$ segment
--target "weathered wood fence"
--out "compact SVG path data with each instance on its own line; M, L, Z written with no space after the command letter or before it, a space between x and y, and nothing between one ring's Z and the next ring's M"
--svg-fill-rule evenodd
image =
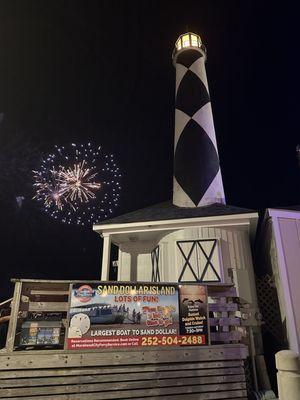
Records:
M74 353L57 351L38 351L20 352L0 355L0 398L14 400L20 399L37 400L56 399L60 400L133 399L197 399L201 400L216 399L246 399L246 387L243 362L247 355L246 346L238 344L234 344L202 347L172 348L155 350L142 350L129 351L124 349L116 351L78 352Z

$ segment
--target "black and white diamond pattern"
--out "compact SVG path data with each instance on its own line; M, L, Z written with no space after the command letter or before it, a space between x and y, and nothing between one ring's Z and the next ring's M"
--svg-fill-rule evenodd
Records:
M175 123L175 144L174 167L174 191L173 200L174 204L184 207L192 207L210 204L217 202L225 202L225 198L220 169L217 147L205 68L205 58L200 51L193 49L188 49L178 54L176 61L176 100Z
M195 205L199 204L207 189L219 170L219 160L214 145L205 131L197 122L192 119L185 125L178 141L175 154L174 173L178 182L192 200Z
M189 70L187 70L182 80L181 81L177 91L176 102L176 108L184 112L191 117L195 114L195 112L201 108L210 101L208 93L205 86L195 73Z

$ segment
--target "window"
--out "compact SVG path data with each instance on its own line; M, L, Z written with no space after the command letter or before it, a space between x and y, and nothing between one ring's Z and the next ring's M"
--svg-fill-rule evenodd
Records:
M200 36L197 35L192 33L188 33L181 35L178 39L175 46L177 51L181 50L182 48L193 47L201 47L202 43L201 42Z
M160 250L159 245L152 250L151 254L152 272L151 281L155 282L159 282L161 281L159 267L159 262Z
M218 244L218 239L200 239L198 240L191 240L177 241L177 251L179 255L179 273L178 282L221 282L221 271Z

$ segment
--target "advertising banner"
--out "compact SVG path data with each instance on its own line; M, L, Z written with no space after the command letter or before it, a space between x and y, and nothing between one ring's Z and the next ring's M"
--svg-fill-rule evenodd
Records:
M147 284L123 284L104 282L102 283L74 284L72 289L69 313L68 344L68 349L122 348L140 346L165 346L204 345L208 344L207 309L207 295L205 286L197 285Z

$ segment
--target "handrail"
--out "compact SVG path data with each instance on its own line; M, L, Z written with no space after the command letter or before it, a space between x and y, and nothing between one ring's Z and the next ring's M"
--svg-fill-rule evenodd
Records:
M144 281L116 281L118 280L113 281L109 280L110 281L94 279L84 280L64 280L32 279L27 279L13 278L9 280L13 283L19 282L26 283L56 283L60 284L65 283L65 284L80 283L86 283L86 284L90 283L113 284L144 285L142 284L163 285L193 285L198 284L204 286L214 286L218 287L219 286L230 287L234 286L234 283L226 283L217 281L215 282L201 282L191 281L187 282L169 281L154 282Z
M11 298L6 300L0 303L0 307L2 307L2 306L11 302L12 302L13 298L14 297Z

